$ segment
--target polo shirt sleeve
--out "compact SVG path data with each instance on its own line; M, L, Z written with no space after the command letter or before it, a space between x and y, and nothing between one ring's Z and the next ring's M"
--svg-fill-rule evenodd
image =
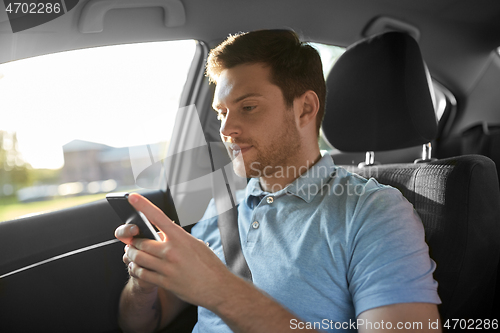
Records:
M375 188L368 190L359 197L352 214L348 238L350 259L347 274L349 282L349 290L352 295L356 316L369 309L397 303L419 302L439 304L440 300L437 291L437 283L433 278L432 274L436 267L435 262L429 257L428 248L424 238L424 229L421 221L413 207L402 195L397 189L376 184Z

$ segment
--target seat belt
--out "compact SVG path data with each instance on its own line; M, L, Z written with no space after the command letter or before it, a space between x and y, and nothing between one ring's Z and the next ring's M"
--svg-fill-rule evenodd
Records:
M218 225L221 236L221 240L224 254L228 268L235 274L252 282L252 275L242 251L238 226L238 215L237 206L225 212L218 215Z
M228 160L226 150L223 145L216 143L209 143L208 146L212 169L212 190L215 203L218 214L218 227L220 234L223 251L227 267L235 274L247 280L252 281L252 275L242 251L238 225L238 205L236 205L226 172L224 168L228 163L219 163Z

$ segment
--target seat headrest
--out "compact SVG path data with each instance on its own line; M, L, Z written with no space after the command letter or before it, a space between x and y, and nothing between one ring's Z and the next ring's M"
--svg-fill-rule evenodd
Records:
M405 148L427 143L433 139L437 132L437 124L431 94L430 78L426 70L417 42L407 34L399 32L389 32L365 39L349 47L336 63L328 76L326 109L322 127L326 139L337 149L347 152L381 151Z

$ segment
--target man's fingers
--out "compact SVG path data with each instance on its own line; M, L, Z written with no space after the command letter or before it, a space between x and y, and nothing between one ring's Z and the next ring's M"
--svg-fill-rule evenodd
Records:
M164 243L166 242L160 242L148 239L140 238L134 238L129 249L133 251L141 251L146 253L157 258L164 259L168 259L167 253L168 253L172 246L170 242ZM131 260L135 261L134 259Z
M172 267L170 267L168 263L163 260L163 258L160 258L154 255L137 249L133 246L130 246L126 254L129 261L129 266L131 262L132 263L153 272L163 275L168 276L172 271Z
M161 210L144 197L136 193L129 194L129 201L132 206L137 210L143 213L147 217L149 221L156 225L160 230L166 234L168 239L169 233L178 232L177 227Z
M133 262L131 262L128 267L129 273L131 276L142 281L144 281L154 286L162 286L163 288L162 284L164 284L164 280L161 275L156 272L147 269L138 265Z
M125 253L122 258L122 259L125 264L125 265L129 265L130 261L131 262L127 254Z
M134 238L132 242L131 243L132 247L156 256L157 253L161 252L163 248L165 243L152 240L144 238Z
M126 244L130 244L134 236L136 236L139 232L139 230L137 226L132 224L126 224L119 226L115 231L115 237L121 241Z

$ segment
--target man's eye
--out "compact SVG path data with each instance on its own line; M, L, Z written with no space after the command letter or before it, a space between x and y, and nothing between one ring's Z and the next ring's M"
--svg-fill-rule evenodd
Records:
M226 114L227 113L218 112L217 117L218 120L223 120L225 118Z
M244 106L243 109L243 111L251 111L257 107L255 106Z

